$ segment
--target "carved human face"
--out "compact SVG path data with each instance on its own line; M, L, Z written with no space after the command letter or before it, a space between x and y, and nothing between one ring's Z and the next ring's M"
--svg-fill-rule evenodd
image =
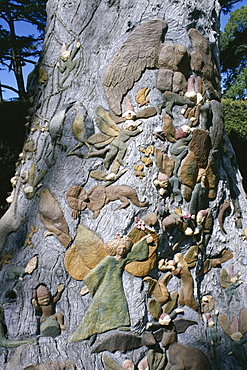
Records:
M121 244L117 247L116 252L116 256L120 258L122 258L126 255L127 251L127 249L125 245L124 244Z
M136 128L135 124L133 120L129 120L125 122L123 126L123 129L126 130L130 131L134 131Z
M127 120L131 120L136 118L136 116L135 112L131 110L127 110L123 115L123 117L127 119Z
M50 302L50 294L46 295L42 297L39 297L38 300L38 304L41 306L45 306L49 304Z
M206 174L203 174L201 177L201 183L204 187L205 186L206 178Z
M129 360L125 360L123 364L124 365L124 369L127 370L134 370L134 366L133 362Z

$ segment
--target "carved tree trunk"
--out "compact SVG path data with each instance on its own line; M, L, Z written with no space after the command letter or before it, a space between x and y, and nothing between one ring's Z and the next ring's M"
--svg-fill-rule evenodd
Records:
M210 368L207 357L213 369L245 368L244 334L246 330L245 305L246 295L245 282L241 284L237 272L246 272L245 237L246 201L241 186L241 179L232 148L224 132L223 111L219 97L218 44L220 7L217 1L159 0L96 0L82 1L48 0L47 7L48 20L42 56L38 67L30 78L30 90L34 97L30 132L17 168L10 208L0 221L1 273L1 300L8 332L0 338L0 358L3 369L39 369L38 365L51 361L57 369L127 369L128 359L139 369L165 369ZM114 256L108 257L107 243L117 234L129 235L134 244L150 232L154 240L149 246L144 239L119 261ZM43 286L36 290L43 283L54 297L59 285L54 312L63 314L66 329L59 334L59 318L39 323L41 314L49 317L51 310L37 301L47 292ZM175 316L175 307L184 309L184 314L177 314L180 324L175 320L167 326L157 323L162 312ZM35 337L40 332L37 345L30 343L8 348L9 340ZM34 255L39 262L30 274L24 269ZM170 310L165 303L173 303L178 291L178 300ZM197 352L178 346L181 344L201 350ZM80 294L81 288L85 294L87 286L93 296ZM37 312L32 303L34 290ZM173 260L168 266L162 259ZM51 362L42 369L52 367ZM151 322L153 327L145 328Z

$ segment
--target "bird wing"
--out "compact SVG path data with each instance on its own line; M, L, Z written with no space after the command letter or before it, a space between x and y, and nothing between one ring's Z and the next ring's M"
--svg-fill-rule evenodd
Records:
M146 68L154 68L156 64L159 53L164 32L167 28L167 24L164 20L154 19L146 22L136 27L123 43L112 59L110 64L107 69L104 78L103 84L108 103L112 111L118 115L121 115L121 102L124 96L133 86L135 82L139 80Z

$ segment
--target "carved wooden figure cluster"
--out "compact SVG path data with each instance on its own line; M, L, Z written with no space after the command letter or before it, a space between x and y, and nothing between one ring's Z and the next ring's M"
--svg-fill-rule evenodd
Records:
M41 316L36 333L55 341L61 340L78 353L77 341L85 341L89 353L104 353L99 369L112 370L179 370L220 369L220 348L223 338L221 328L231 341L230 355L242 369L246 369L245 336L247 329L247 315L239 294L244 283L233 271L234 255L226 244L229 229L242 228L242 214L238 199L238 190L226 146L222 107L219 101L219 73L210 42L195 28L186 29L187 46L169 40L169 21L155 18L143 21L128 32L118 49L105 67L101 88L104 95L100 101L94 100L93 106L79 98L65 100L48 118L33 112L33 127L21 154L14 179L9 209L0 221L1 268L6 271L8 285L32 282L33 298L30 302ZM60 41L62 51L52 73L38 74L45 90L52 82L61 96L72 87L83 64L80 37L69 31L73 40L67 45ZM179 334L196 330L204 326L208 342L204 347L207 355L193 345L186 346L181 343ZM37 344L36 339L11 340L5 337L3 310L0 306L0 346L11 347L26 343ZM58 363L57 356L51 363L43 361L38 365L28 364L25 369L54 368L75 369L74 357ZM19 198L36 213L33 224L26 217L26 212L16 212ZM218 279L217 291L203 291L202 287L206 274ZM19 245L26 261L30 250L35 255L24 268L19 261L16 267L11 261L18 253ZM16 233L18 242L14 249L5 249L4 245ZM80 283L83 288L74 306L68 298L78 289ZM56 254L54 265L45 262L47 249ZM227 316L232 304L235 310L239 303L239 323L236 314ZM215 310L219 294L226 312ZM155 84L150 77L141 87L145 73L154 72ZM69 170L75 173L62 179L59 174ZM65 322L71 317L79 317L76 325ZM216 233L219 247L209 243ZM62 313L56 312L54 305L59 301ZM58 288L54 297L50 292L54 285ZM242 266L246 265L246 255L242 255ZM37 103L34 110L44 112ZM66 279L66 285L60 284L60 278ZM44 144L44 153L39 146L41 140ZM46 284L52 278L58 281ZM57 19L63 27L63 19Z

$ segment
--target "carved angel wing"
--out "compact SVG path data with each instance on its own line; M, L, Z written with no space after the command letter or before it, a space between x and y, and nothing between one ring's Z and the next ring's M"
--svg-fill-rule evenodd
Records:
M113 120L110 116L109 113L100 106L97 106L95 111L98 117L96 119L96 123L101 132L112 137L117 137L121 130L120 129Z
M135 82L139 80L146 68L154 68L156 64L162 42L162 37L167 28L167 24L164 20L154 19L146 22L138 26L128 37L114 56L106 71L103 84L105 93L111 110L118 115L121 115L121 102L124 96L133 86Z

